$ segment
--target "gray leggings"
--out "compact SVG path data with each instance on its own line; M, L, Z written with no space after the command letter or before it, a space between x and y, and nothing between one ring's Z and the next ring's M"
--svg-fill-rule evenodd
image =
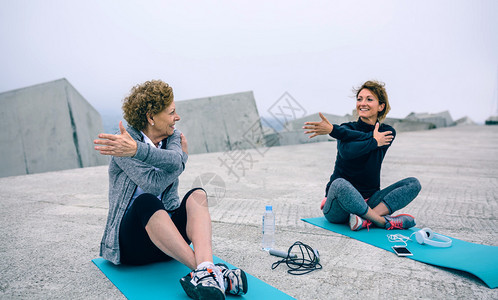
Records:
M334 223L344 223L348 221L350 213L361 216L367 213L369 207L374 208L382 202L386 205L390 214L406 206L417 196L421 189L419 181L415 178L409 177L393 184L385 188L374 193L366 202L358 190L349 182L343 178L339 178L333 181L329 188L326 202L323 208L324 215L329 222Z

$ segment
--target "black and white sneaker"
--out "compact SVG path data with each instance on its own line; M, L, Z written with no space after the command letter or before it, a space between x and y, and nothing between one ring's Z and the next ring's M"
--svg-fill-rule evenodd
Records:
M248 287L247 279L246 275L244 271L240 269L229 269L224 263L219 263L215 265L220 268L222 273L226 289L225 292L234 295L243 295L247 293Z
M220 276L222 276L219 270L213 270L218 267L213 266L214 268L196 269L179 280L184 290L189 297L195 299L206 299L221 300L225 299L224 287L220 283Z

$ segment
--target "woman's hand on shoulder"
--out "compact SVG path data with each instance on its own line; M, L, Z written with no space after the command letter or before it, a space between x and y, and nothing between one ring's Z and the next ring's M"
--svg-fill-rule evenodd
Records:
M186 153L187 155L188 153L188 145L187 140L183 133L182 132L180 136L181 140L181 143L182 151Z
M120 132L122 133L116 135L103 133L98 136L101 139L94 140L94 144L103 146L94 146L95 150L99 151L103 155L110 155L120 157L132 157L136 154L137 148L137 143L130 135L126 130L123 125L121 121L119 123Z
M373 138L377 141L378 147L380 147L385 146L390 144L394 138L393 134L392 136L392 131L379 132L379 128L380 126L379 122L377 122L374 129L373 134Z
M324 117L322 113L319 113L319 117L323 120L319 122L304 122L306 123L304 124L308 126L303 126L303 129L308 129L310 130L304 132L305 134L312 133L314 133L308 138L312 138L319 135L327 135L331 133L333 129L333 125Z

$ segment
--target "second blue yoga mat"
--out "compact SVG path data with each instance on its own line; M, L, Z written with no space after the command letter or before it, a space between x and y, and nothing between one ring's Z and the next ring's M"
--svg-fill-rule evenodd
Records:
M408 249L414 254L410 258L422 262L438 266L464 271L473 274L479 278L490 288L494 288L498 287L498 247L472 243L452 238L452 246L448 248L441 248L425 245L421 245L413 241L408 241ZM368 230L352 231L347 224L333 224L329 222L323 217L313 218L301 219L304 221L314 225L361 241L394 253L391 247L395 244L401 244L388 241L387 234L401 234L408 237L419 228L413 228L406 230L396 230L388 231L378 228L371 228Z
M182 264L176 261L171 261L151 264L143 266L135 266L115 265L101 258L97 258L92 260L95 264L120 291L129 299L189 299L179 283L179 279L187 274L190 270ZM227 299L242 299L293 299L293 298L264 282L251 275L246 273L248 281L248 294L241 296L227 296ZM215 256L215 263L225 263L229 268L235 268Z

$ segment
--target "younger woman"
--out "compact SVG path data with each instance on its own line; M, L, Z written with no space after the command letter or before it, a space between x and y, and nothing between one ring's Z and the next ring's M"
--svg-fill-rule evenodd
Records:
M308 130L304 133L312 133L311 137L328 134L337 140L337 154L334 171L326 187L325 194L321 207L327 220L332 223L349 223L351 230L359 230L374 225L388 230L393 229L405 229L413 227L415 223L414 217L408 214L392 215L396 211L408 205L418 194L421 188L419 181L412 177L401 180L381 190L380 185L380 175L382 162L388 150L395 138L395 131L391 126L382 123L390 109L388 97L383 83L375 81L368 81L356 90L356 110L359 117L357 121L333 126L320 112L321 122L306 122L303 128Z

